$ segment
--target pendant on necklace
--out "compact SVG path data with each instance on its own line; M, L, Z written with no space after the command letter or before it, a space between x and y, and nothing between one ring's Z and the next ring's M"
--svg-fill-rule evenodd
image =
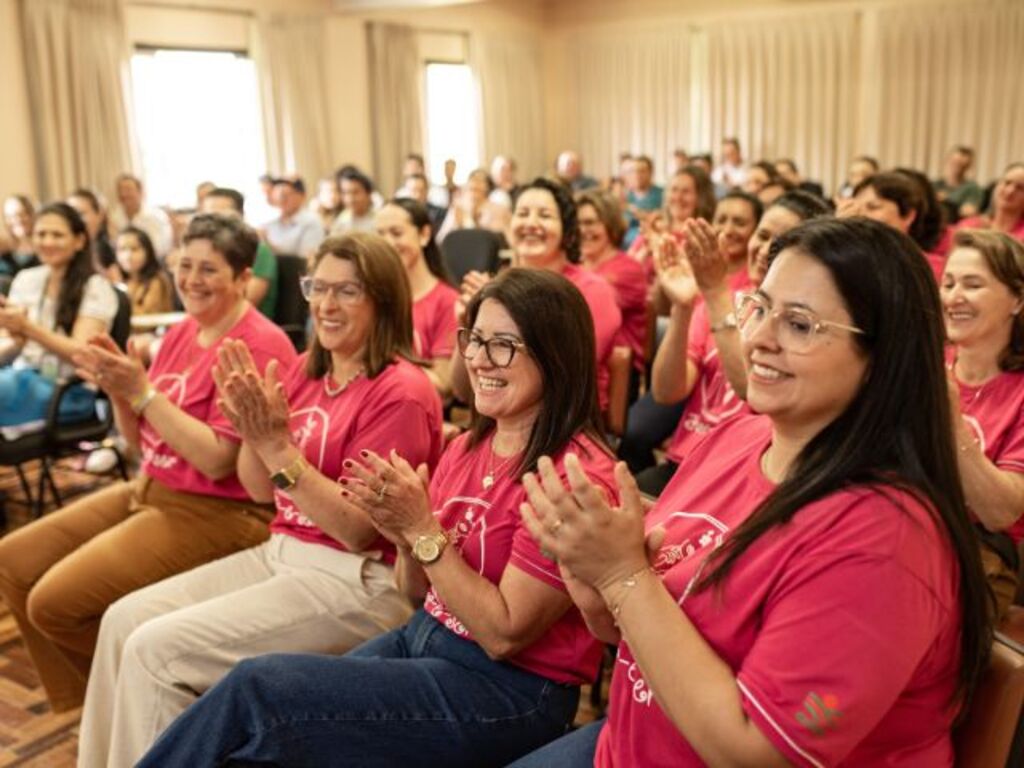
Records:
M485 490L489 490L493 486L494 482L494 478L492 473L488 473L483 477L482 481L482 485Z

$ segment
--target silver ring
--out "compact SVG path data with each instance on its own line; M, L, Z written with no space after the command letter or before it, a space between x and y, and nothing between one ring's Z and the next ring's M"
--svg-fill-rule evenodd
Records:
M388 482L384 481L376 493L378 501L383 501L387 493L387 483Z

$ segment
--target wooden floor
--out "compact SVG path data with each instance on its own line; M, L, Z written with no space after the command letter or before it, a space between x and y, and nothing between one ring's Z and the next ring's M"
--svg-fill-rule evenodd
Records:
M0 599L0 768L70 768L76 764L79 710L56 715L51 712L44 692L22 642L15 621L4 603ZM0 492L7 497L6 509L7 523L5 533L31 521L29 511L16 501L23 497L15 472L0 466ZM54 475L59 488L72 493L105 482L91 475L75 471L70 463L64 463ZM584 688L576 722L583 723L591 721L595 717L589 702L589 687ZM33 468L28 474L31 481L38 476Z

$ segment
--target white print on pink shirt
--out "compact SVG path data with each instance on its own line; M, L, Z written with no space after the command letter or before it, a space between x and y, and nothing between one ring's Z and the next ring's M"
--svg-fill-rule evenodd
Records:
M708 556L723 542L725 534L730 530L728 526L713 516L702 513L679 512L670 513L661 524L667 530L667 538L671 538L671 530L675 521L686 520L700 520L708 524L705 528L694 527L693 533L679 542L662 546L658 551L652 566L656 573L660 576L678 564L706 550ZM649 688L636 662L631 659L624 659L620 653L616 661L626 667L627 678L631 684L631 694L634 702L649 706L654 699L654 694ZM706 556L678 600L677 604L681 607L701 572Z
M964 421L971 429L975 436L975 440L978 444L982 452L985 453L986 449L986 441L984 431L979 421L973 416L966 414L961 414Z
M145 422L140 432L140 439L143 462L157 469L170 469L178 464L179 456L173 452L168 453L162 452L158 448L166 445L160 436ZM188 391L187 382L187 373L166 373L158 376L151 382L151 386L168 398L172 404L178 407L185 401Z
M486 534L487 528L486 513L491 507L490 503L476 497L456 496L446 501L440 510L435 511L435 517L442 518L448 507L453 504L462 504L464 508L455 520L453 525L445 531L451 545L461 552L467 539L475 529L479 529L476 534L479 556L478 572L483 575L486 562ZM465 626L450 612L431 587L427 594L424 604L424 608L428 614L437 619L447 628L459 636L468 637L469 633Z
M322 469L330 426L330 417L326 410L317 405L298 409L290 414L289 423L292 438L303 456L318 469ZM291 500L287 493L277 490L275 494L275 501L278 509L286 522L310 528L316 528L316 523L301 513Z

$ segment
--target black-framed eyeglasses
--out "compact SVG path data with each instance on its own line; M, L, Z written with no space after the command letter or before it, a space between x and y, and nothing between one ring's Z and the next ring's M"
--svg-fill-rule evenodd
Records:
M482 347L488 360L494 367L505 368L511 365L518 350L526 350L526 346L523 342L503 337L493 337L487 340L479 334L468 328L460 328L457 333L457 341L460 354L463 358L468 360L474 358Z

